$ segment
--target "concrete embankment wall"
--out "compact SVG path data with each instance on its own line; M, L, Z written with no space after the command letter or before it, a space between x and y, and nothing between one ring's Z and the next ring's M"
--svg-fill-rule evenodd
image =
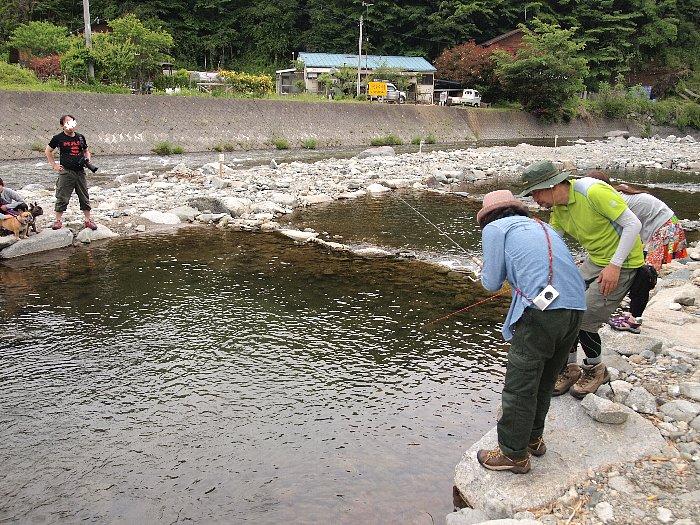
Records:
M304 138L317 138L318 147L368 145L372 138L393 133L407 142L417 136L435 135L439 142L456 142L478 139L507 139L554 137L598 137L613 129L628 129L629 123L597 120L551 125L541 123L529 114L513 110L471 109L435 106L283 101L273 100L240 100L158 96L112 95L76 93L0 92L0 106L5 117L4 125L0 129L0 159L20 159L43 155L35 150L43 147L51 136L59 131L58 117L66 112L75 116L93 151L98 154L148 154L157 142L167 140L191 152L211 150L217 143L229 143L240 149L270 148L276 138L286 138L292 147L299 147Z

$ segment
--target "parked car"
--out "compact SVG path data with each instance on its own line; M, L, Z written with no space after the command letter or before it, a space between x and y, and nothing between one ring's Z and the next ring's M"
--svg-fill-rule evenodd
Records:
M456 96L449 96L447 100L447 105L464 105L476 107L479 107L481 103L481 96L479 92L475 90L471 89L464 89L460 95Z
M407 97L406 92L398 90L394 84L390 82L385 82L387 89L387 93L385 97L370 97L371 100L381 100L385 102L392 103L397 103L402 104L406 102Z

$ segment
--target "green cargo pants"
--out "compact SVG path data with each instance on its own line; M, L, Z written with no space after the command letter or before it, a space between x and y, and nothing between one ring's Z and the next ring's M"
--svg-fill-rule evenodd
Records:
M71 196L74 190L79 200L80 209L83 211L91 210L88 193L85 170L75 171L63 168L59 174L56 184L56 197L55 212L65 212Z
M502 452L512 458L521 458L527 456L527 443L542 436L555 382L558 374L566 362L570 350L577 338L584 311L561 309L543 311L528 306L515 326L515 332L508 355L505 382L502 394L502 404L503 414L497 425L498 441Z

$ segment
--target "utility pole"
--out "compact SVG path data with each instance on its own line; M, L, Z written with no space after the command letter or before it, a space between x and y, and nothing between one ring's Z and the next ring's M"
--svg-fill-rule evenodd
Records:
M363 14L361 14L359 22L359 29L358 52L358 62L357 85L357 96L360 97L361 73L361 59L362 51L363 29ZM368 2L362 1L362 7L367 7L374 5L374 4Z
M91 35L91 24L90 11L89 0L83 0L83 4L84 28L85 26L84 32L85 40L87 49L90 50L92 48ZM94 66L91 58L88 62L88 75L90 80L94 80Z
M359 24L359 30L358 53L358 62L357 83L357 87L356 92L358 98L360 96L361 82L361 60L362 50L363 28L363 16L361 13Z

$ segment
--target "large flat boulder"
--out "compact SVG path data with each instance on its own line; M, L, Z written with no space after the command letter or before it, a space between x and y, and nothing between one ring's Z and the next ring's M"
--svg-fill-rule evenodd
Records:
M0 251L0 258L13 258L60 248L70 246L73 242L73 234L71 230L67 228L63 228L59 230L54 230L47 228L32 236L27 239L22 239L9 246Z
M92 230L88 228L82 229L76 236L76 241L86 244L96 241L118 237L119 235L111 230L107 227L101 224L97 224L97 230Z
M625 423L617 425L599 423L590 418L575 398L566 395L553 399L547 419L544 439L547 445L547 452L542 458L532 458L533 469L526 475L515 475L509 472L495 472L484 469L477 463L476 452L482 448L492 449L497 445L496 427L491 430L465 453L455 472L455 484L465 501L475 509L481 511L493 520L511 517L517 512L547 504L562 496L570 486L587 478L588 470L635 460L642 457L660 452L666 444L656 427L652 423L635 413L630 413Z

